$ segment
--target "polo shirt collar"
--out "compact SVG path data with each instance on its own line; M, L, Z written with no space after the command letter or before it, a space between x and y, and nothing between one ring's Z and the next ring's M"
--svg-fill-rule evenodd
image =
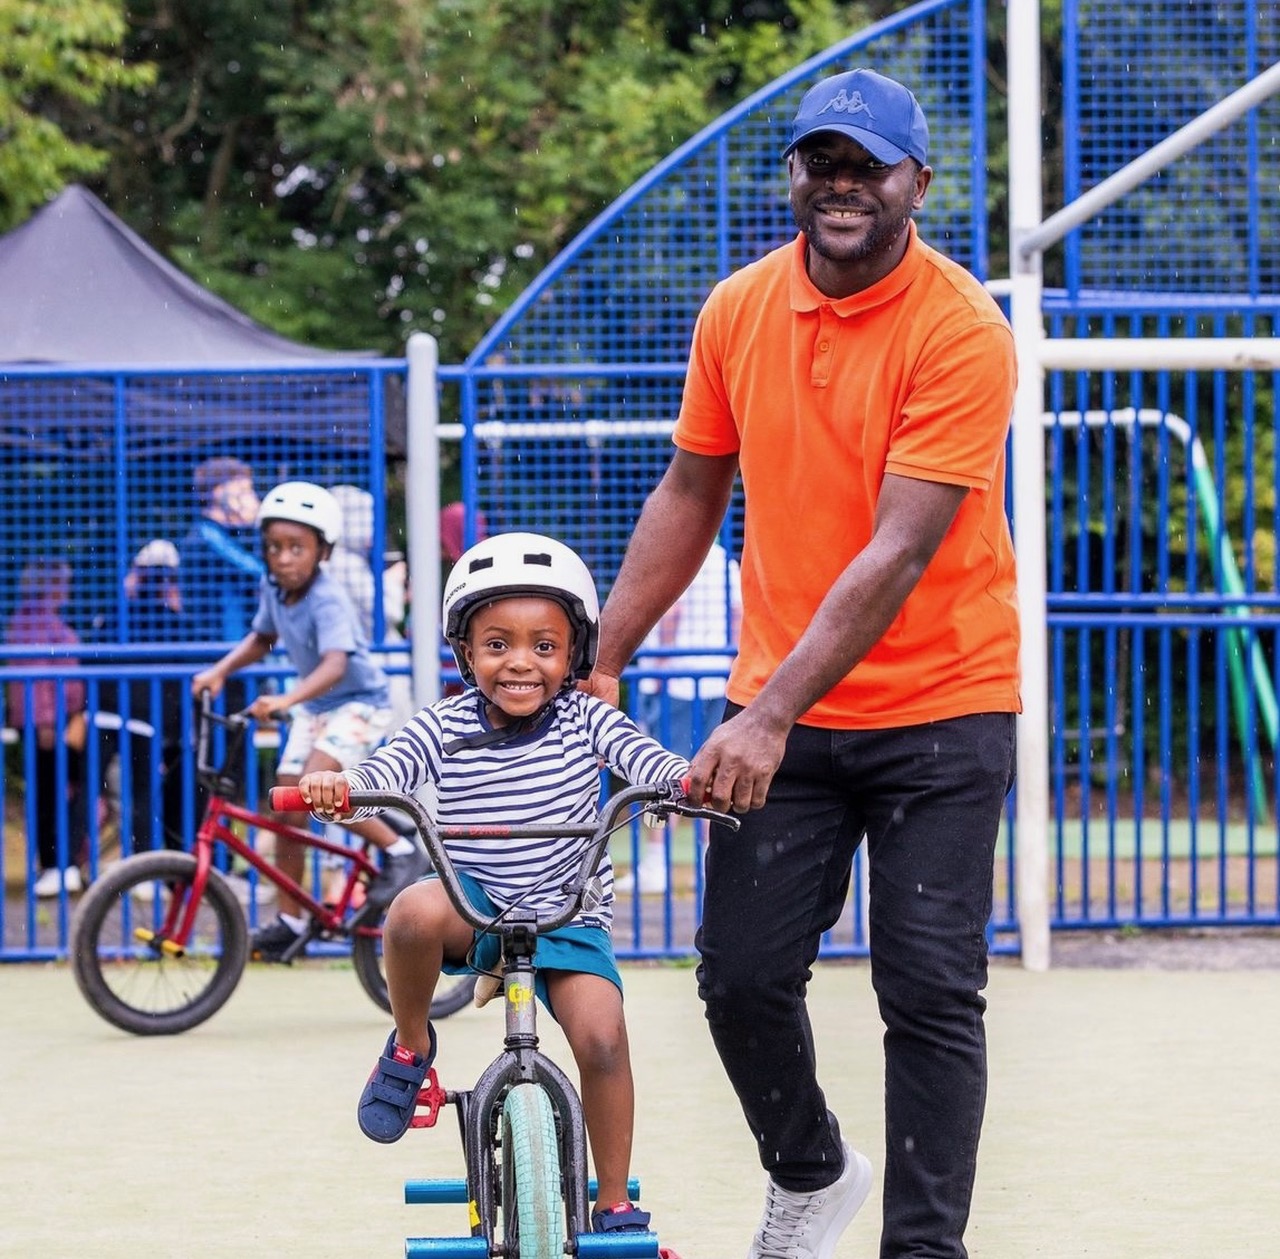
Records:
M807 242L803 233L798 235L792 246L790 281L790 306L794 312L804 312L829 307L839 316L848 316L881 304L895 297L908 287L923 265L925 247L919 239L915 220L908 220L909 240L905 254L898 266L880 281L869 288L841 299L832 299L818 290L809 277L805 265Z

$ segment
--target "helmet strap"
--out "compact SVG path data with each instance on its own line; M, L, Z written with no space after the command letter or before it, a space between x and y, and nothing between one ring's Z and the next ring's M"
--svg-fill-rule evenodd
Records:
M451 755L461 750L499 745L513 741L533 732L546 721L554 707L554 700L529 716L521 718L506 726L496 727L452 740L444 744L443 751L446 755ZM479 703L488 703L482 693L478 693Z

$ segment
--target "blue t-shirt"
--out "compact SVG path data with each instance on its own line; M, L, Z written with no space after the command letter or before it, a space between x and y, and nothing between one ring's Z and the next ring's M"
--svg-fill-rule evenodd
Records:
M356 612L346 592L321 569L303 598L294 604L285 604L280 590L267 579L261 583L258 608L252 623L253 632L277 639L299 677L310 675L327 652L342 651L347 657L346 671L333 689L298 706L310 713L325 713L347 703L360 702L382 708L389 707L389 684L384 671L370 659L367 643Z

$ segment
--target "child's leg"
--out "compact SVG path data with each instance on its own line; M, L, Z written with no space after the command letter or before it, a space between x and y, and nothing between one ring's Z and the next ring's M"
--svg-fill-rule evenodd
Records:
M598 1184L597 1203L604 1209L629 1199L627 1189L634 1121L634 1091L621 993L612 982L598 975L572 972L546 971L548 991L557 1021L563 1029L578 1066L583 1110Z
M383 958L398 1044L426 1057L429 1053L428 1019L431 1002L444 959L463 960L475 937L471 927L460 918L437 879L430 879L409 886L396 898L389 909L383 927Z

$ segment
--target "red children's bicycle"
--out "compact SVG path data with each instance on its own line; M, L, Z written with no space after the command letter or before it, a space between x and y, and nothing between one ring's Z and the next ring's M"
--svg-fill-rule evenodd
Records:
M349 941L355 975L368 996L386 1012L390 1009L381 951L382 910L364 902L363 891L379 872L371 846L351 847L238 804L249 719L243 714L221 715L212 710L206 693L196 713L197 775L210 796L192 851L148 851L125 858L94 882L80 901L73 922L70 947L72 969L81 993L100 1016L121 1029L140 1035L174 1034L188 1030L209 1019L225 1004L237 986L250 956L250 929L235 892L214 862L220 844L278 889L297 898L310 919L310 929L300 938L297 953L310 941ZM333 901L323 901L285 875L251 844L253 831L264 831L340 859L347 869L340 893ZM475 977L463 977L438 989L431 1013L439 1019L470 1003ZM214 730L225 728L224 751L217 765L213 760Z

